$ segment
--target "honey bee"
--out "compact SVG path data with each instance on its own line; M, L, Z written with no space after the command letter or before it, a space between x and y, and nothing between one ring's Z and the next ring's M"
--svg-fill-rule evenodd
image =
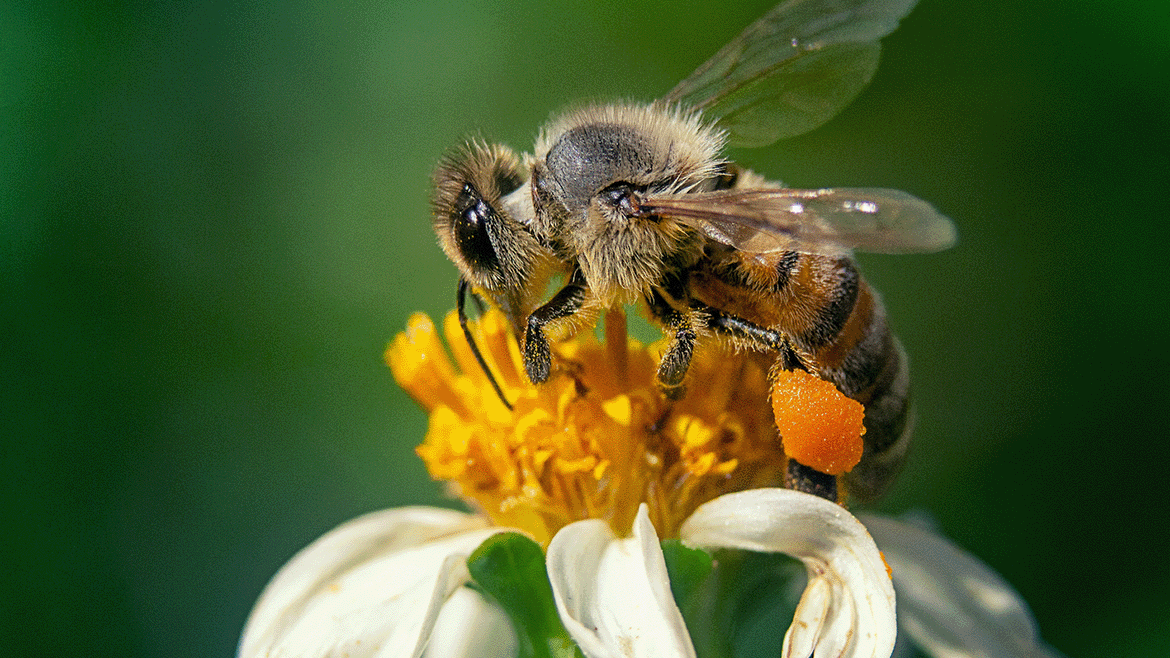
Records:
M840 480L852 496L864 500L880 495L904 462L910 432L909 381L905 355L889 328L881 301L860 275L851 250L888 253L931 252L948 247L955 239L954 225L926 202L890 188L791 190L722 158L724 146L761 146L811 130L831 118L860 92L876 70L881 38L892 31L916 0L788 0L767 13L659 100L649 104L592 105L559 115L540 131L532 155L518 156L506 147L472 141L443 161L435 175L434 226L444 251L461 270L456 303L466 332L465 293L474 287L500 306L522 338L525 369L534 384L549 378L552 356L546 330L554 323L586 324L602 310L641 301L669 338L656 376L667 397L681 396L695 345L709 335L769 356L775 369L803 369L825 379L865 407L865 448L861 462ZM790 460L786 485L836 500L838 479ZM552 276L563 275L565 284L546 302L541 299Z

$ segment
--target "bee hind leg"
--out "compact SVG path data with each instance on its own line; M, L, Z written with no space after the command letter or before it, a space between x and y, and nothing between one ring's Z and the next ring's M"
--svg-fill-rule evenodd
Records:
M782 333L763 327L717 309L705 307L709 327L727 335L747 341L756 345L761 349L783 352L791 350L788 341Z
M784 487L790 489L818 496L834 502L839 502L839 495L836 476L824 473L802 464L793 459L789 458L785 476Z
M774 351L778 354L773 369L810 371L810 360L801 357L782 333L760 326L737 317L714 309L708 309L709 324L711 328L758 345L762 348ZM838 478L805 465L790 457L786 469L784 487L818 496L834 502L839 502Z

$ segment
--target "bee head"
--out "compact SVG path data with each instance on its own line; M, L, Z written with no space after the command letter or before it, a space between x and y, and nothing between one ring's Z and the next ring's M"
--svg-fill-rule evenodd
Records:
M524 186L527 176L520 159L507 147L471 141L444 157L433 176L433 225L442 249L470 284L495 295L518 292L525 287L543 252L528 227L517 214L531 214L531 202Z

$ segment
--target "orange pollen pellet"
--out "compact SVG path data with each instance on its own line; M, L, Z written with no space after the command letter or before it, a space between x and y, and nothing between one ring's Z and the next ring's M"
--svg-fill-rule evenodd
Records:
M852 469L860 461L864 447L861 437L865 431L863 424L864 408L860 403L845 396L831 383L804 371L779 371L773 381L771 400L777 427L781 436L785 453L802 464L831 475L839 475Z

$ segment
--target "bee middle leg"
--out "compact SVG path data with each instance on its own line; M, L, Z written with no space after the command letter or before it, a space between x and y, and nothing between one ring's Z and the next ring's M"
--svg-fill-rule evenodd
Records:
M655 290L647 298L647 303L652 314L662 322L673 333L660 361L656 376L658 384L666 398L673 400L682 399L686 390L683 382L691 362L697 337L696 325L699 319L699 311L689 308L685 311L681 311L672 306L659 291Z

